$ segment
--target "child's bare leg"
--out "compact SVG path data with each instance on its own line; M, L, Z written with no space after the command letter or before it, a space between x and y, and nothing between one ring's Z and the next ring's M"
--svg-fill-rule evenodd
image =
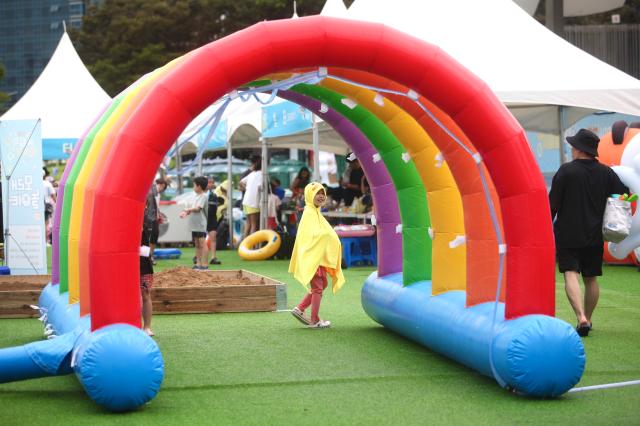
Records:
M151 331L152 309L152 303L150 291L148 288L142 288L142 306L143 328L146 332Z
M200 237L196 240L198 240L197 257L198 263L200 267L205 266L207 266L207 260L206 258L208 253L206 251L204 247L205 247L205 239L201 237Z
M200 238L201 252L201 266L206 267L208 267L208 249L206 245L206 237L202 237L204 238Z

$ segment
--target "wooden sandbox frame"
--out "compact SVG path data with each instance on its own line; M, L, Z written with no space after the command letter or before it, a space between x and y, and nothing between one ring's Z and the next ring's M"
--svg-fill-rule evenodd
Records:
M177 287L153 288L151 292L152 296L154 314L193 313L249 312L262 312L286 309L287 301L286 285L268 277L244 270L217 270L213 271L202 271L198 274L214 274L218 277L230 280L250 279L251 284L204 287Z
M250 279L251 284L222 286L176 287L152 288L153 314L159 314L238 312L265 312L286 309L287 303L286 285L270 278L244 270L218 270L198 273L214 274L218 277L230 280ZM51 275L30 275L18 276L0 276L0 318L19 318L38 317L40 313L29 305L37 305L42 290L51 280Z

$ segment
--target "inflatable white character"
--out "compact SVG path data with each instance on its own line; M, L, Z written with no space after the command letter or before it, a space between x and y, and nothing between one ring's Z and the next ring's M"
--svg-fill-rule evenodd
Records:
M621 165L612 167L621 180L629 189L633 194L640 194L640 134L636 134L629 142L625 148L619 164ZM623 259L628 256L630 252L640 246L640 217L637 209L634 215L633 214L631 229L629 236L619 243L609 243L609 251L614 258Z

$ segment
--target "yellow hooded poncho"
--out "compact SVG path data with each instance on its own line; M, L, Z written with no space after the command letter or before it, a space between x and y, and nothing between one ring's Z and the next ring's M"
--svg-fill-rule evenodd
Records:
M325 267L328 274L332 279L332 288L334 295L345 282L341 267L342 247L338 236L330 225L320 212L320 208L315 206L313 200L318 191L324 189L320 183L312 182L307 185L304 190L305 200L305 207L300 221L289 267L289 272L293 274L295 279L307 287L315 274L319 266Z

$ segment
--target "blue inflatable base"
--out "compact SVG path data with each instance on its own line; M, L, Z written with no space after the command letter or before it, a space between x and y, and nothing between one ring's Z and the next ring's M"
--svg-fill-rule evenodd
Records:
M68 305L68 293L59 294L59 285L48 284L43 290L39 299L39 306L46 325L54 331L55 339L35 342L21 347L0 349L0 383L46 376L75 373L89 396L99 404L111 411L126 411L133 410L154 398L160 388L164 374L163 358L156 342L140 329L127 324L113 324L91 332L89 316L80 317L78 304Z
M499 302L495 326L492 330L495 302L465 308L465 291L454 291L431 297L431 281L420 282L404 287L401 273L378 278L375 271L366 281L362 290L362 302L365 312L378 323L433 350L491 377L503 382L514 391L534 397L556 397L565 393L578 383L584 371L586 359L582 342L572 326L556 318L543 315L530 315L511 320L504 320L504 304Z
M154 258L159 259L177 259L181 257L182 253L182 251L178 249L155 249L153 254Z

